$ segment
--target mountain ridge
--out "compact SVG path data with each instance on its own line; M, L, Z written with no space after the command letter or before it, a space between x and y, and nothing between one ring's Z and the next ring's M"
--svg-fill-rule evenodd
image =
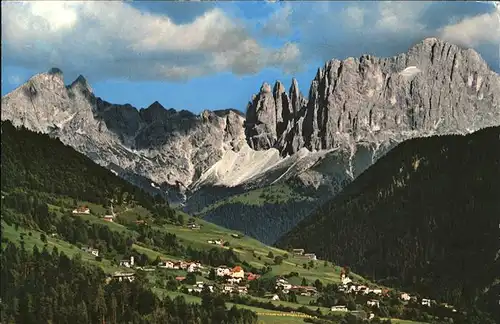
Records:
M307 100L301 93L296 79L292 80L288 93L281 81L272 86L265 82L250 102L245 115L233 109L210 111L206 110L197 115L185 110L165 109L158 101L139 110L128 104L120 105L109 103L96 96L84 77L79 77L69 85L64 85L62 71L55 68L48 73L38 74L23 85L2 98L2 119L54 136L130 181L153 193L166 194L170 201L184 203L195 213L206 207L205 196L219 186L217 200L238 191L291 182L315 190L321 188L326 196L334 195L398 143L410 138L440 134L467 133L481 128L500 124L500 77L492 71L476 52L434 39L426 39L409 49L407 53L384 59L366 55L358 59L330 60L320 69L311 84Z

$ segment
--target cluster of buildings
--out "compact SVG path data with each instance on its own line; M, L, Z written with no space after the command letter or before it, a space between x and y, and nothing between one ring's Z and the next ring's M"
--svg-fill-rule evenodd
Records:
M122 281L126 281L133 282L135 278L135 273L131 272L130 273L122 272L116 272L112 275L107 277L106 279L106 283L110 283L112 280L116 280L120 282Z
M204 267L200 264L202 263L191 261L178 261L166 260L162 260L158 265L159 268L170 269L182 270L186 270L188 272L192 272L201 271Z
M247 286L242 284L246 278L246 281L250 281L258 279L260 275L249 272L245 273L241 266L236 266L232 268L225 266L220 266L215 269L215 273L217 277L224 277L225 281L222 287L222 292L226 293L230 293L247 294L248 290Z
M302 256L310 260L317 260L317 256L313 253L305 253L305 250L303 249L292 249L292 252L294 256Z
M276 284L275 288L283 291L283 293L287 294L290 292L294 292L297 294L304 296L314 296L318 293L316 288L312 286L299 286L290 284L286 279L282 278L278 278L276 282Z
M188 292L196 292L201 293L205 286L207 286L210 291L210 292L214 292L214 286L212 285L206 285L204 282L200 281L199 282L195 282L197 283L191 288L188 288Z
M214 240L208 240L207 243L221 246L224 244L224 240L220 239L216 239Z
M90 214L90 209L86 206L80 206L78 207L71 212L74 214Z
M380 296L387 296L389 289L370 288L366 286L362 285L357 285L353 283L352 279L346 276L344 269L341 273L340 277L342 284L339 286L338 291L348 293L362 294L367 295L371 293ZM413 301L417 303L417 297L409 295L408 293L403 292L399 294L399 299L405 302ZM423 306L430 307L437 304L435 300L433 300L426 298L421 298L421 305ZM373 299L367 301L367 306L375 308L379 308L380 304L379 300ZM347 311L347 307L342 305L332 306L332 311ZM454 312L458 311L451 305L445 304L441 304L445 307L452 310Z

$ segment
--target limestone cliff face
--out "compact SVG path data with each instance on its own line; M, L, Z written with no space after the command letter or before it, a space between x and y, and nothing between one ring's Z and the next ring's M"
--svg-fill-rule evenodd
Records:
M145 109L139 110L130 105L114 105L94 96L92 90L85 79L81 76L67 87L64 83L62 72L55 68L49 72L36 75L26 83L2 98L2 120L11 120L15 126L23 125L29 129L58 137L64 143L87 155L96 162L112 169L131 180L136 176L148 178L157 183L183 190L199 177L207 169L221 158L226 151L232 150L238 151L244 143L243 117L233 110L214 112L205 111L198 116L190 112L163 108L157 101Z
M36 75L26 83L2 98L2 118L36 131L52 134L100 164L112 169L132 181L149 187L148 179L177 191L192 193L197 190L215 185L252 188L282 181L297 181L306 186L330 186L332 194L338 192L346 182L353 179L389 150L405 139L430 135L469 132L488 126L500 125L500 77L490 69L476 52L434 39L426 39L413 47L406 53L390 58L377 58L366 54L359 59L331 60L319 69L310 86L307 101L294 78L288 91L279 80L272 86L266 82L248 104L246 118L235 110L205 111L198 115L184 110L165 109L158 101L141 110L129 105L116 105L96 97L87 81L81 76L66 87L61 70L56 69Z
M289 94L284 93L283 86L278 81L272 96L269 91L261 91L248 107L247 118L259 112L262 117L255 123L247 123L247 139L254 149L266 149L270 146L276 147L283 155L292 154L305 147L311 150L328 150L350 142L376 142L394 138L399 141L411 137L429 134L444 134L458 132L468 132L500 123L500 85L499 76L493 72L475 51L430 38L418 43L406 53L390 58L377 58L366 54L358 59L349 58L343 61L332 60L319 70L311 84L307 102L301 97L296 81L293 81Z

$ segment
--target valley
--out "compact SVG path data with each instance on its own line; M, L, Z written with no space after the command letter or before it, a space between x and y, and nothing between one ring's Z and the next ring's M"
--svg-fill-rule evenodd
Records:
M250 100L244 113L234 109L204 110L200 114L164 107L157 100L144 109L127 104L113 104L97 96L83 75L66 86L62 70L56 68L36 75L2 98L2 119L54 137L151 194L160 194L190 214L196 214L216 223L243 232L269 244L274 244L278 239L311 213L311 206L318 206L341 191L348 184L398 144L408 139L449 134L464 134L500 123L499 105L500 79L477 52L436 38L426 38L412 45L407 52L386 59L369 55L326 62L317 72L310 84L307 97L301 93L297 79L293 79L288 90L282 82L264 83ZM252 196L263 189L273 191L276 186L291 187L299 199L286 200L258 199L259 203L250 205L239 202L241 195L247 193ZM251 222L252 217L259 217L258 221ZM269 227L273 222L280 226Z
M78 267L101 270L102 285L134 285L135 289L148 289L158 298L168 297L175 301L182 295L187 303L203 301L199 307L206 307L203 300L212 300L227 308L227 316L232 316L232 305L252 311L265 323L275 323L278 317L288 323L309 318L335 323L361 320L366 316L389 318L397 315L425 322L435 317L465 316L460 312L453 312L437 302L425 306L424 298L410 293L412 300L405 301L398 291L369 281L341 265L318 259L297 247L290 247L284 250L266 245L240 232L223 228L164 205L159 197L152 198L57 140L22 129L16 129L6 121L2 126L2 152L9 152L2 158L2 254L6 257L16 253L31 255L35 258L45 255L65 255ZM3 295L8 318L20 316L10 311L13 300ZM7 259L2 264L2 276L8 276L10 270L3 265L15 260ZM36 291L30 291L31 298L41 298ZM109 300L104 302L110 310L114 307ZM377 299L380 308L369 303ZM66 157L63 161L56 157L62 155ZM24 302L25 295L19 297Z
M356 1L50 1L2 1L2 71L0 171L0 324L500 324L500 130L499 1Z

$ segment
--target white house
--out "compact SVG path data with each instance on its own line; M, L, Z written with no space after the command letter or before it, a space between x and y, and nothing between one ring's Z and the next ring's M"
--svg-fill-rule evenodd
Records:
M174 265L174 263L172 261L168 260L163 260L165 261L161 261L158 265L158 267L163 268L169 269L173 269Z
M315 254L313 253L308 253L304 254L304 257L306 257L310 259L311 260L317 260L317 258Z
M130 268L134 266L134 257L132 256L131 255L130 260L121 260L119 265L125 267Z
M73 214L90 214L90 209L86 206L82 206L77 208L72 211Z
M347 292L348 293L350 293L355 292L357 287L354 285L350 285L349 287L348 285Z
M370 313L368 319L370 320L374 318L375 316L375 314L374 313Z
M132 282L135 278L135 274L133 273L128 273L116 272L113 274L113 278L118 280L120 281L127 280L130 282Z
M192 262L193 263L189 263L186 270L188 271L186 272L193 272L198 271L201 267L202 266L198 263Z
M231 284L240 283L241 279L242 278L230 278L226 281Z
M280 288L280 287L284 290L282 291L287 291L293 288L291 287L294 287L285 280L281 278L278 278L276 284L276 288Z
M231 269L225 266L221 266L215 269L216 273L216 276L220 276L221 277L226 276L230 276L231 274Z
M379 301L377 300L369 300L368 302L367 300L367 305L371 307L377 307L378 309L379 305Z
M112 215L106 215L103 217L104 221L110 222L114 222L114 216Z
M348 277L344 277L342 280L342 284L345 285L350 284L348 283L352 283L352 279L351 279Z
M280 300L278 295L276 294L272 296L271 300L275 301L279 301Z
M348 310L346 306L344 305L336 305L331 307L331 311L338 311L347 312Z
M90 249L90 253L95 256L98 257L99 255L99 250L95 249Z
M228 293L233 292L234 288L234 286L230 285L224 285L223 287L223 291L224 293Z
M408 301L412 298L411 297L408 293L401 293L400 298L400 299L404 301Z
M423 307L424 306L430 307L431 305L431 300L429 299L422 299L421 303Z
M376 295L380 295L382 294L382 290L380 289L373 289L371 290L370 291L370 292L376 294Z

